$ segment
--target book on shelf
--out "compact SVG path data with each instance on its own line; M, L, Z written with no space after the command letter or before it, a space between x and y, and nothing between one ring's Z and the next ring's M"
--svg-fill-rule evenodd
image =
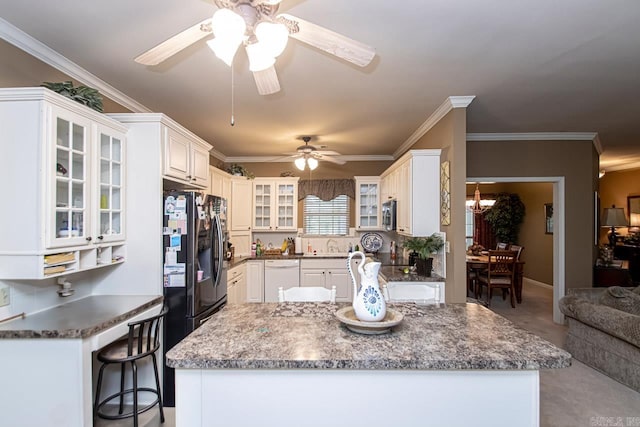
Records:
M63 265L58 265L60 266L56 266L46 267L44 269L44 274L46 275L50 275L63 272L66 271L66 267Z
M44 256L44 260L45 264L50 264L48 265L55 264L65 262L70 262L75 260L74 252L67 252L65 253L59 253L47 255Z

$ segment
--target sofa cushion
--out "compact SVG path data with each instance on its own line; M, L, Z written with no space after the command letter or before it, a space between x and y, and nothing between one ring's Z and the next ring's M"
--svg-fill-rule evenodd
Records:
M571 295L567 295L559 300L559 307L563 314L595 328L625 341L637 347L640 347L640 316L631 314L602 304L592 303L585 299Z
M637 293L627 288L623 288L618 286L608 287L607 291L602 294L599 300L599 303L634 315L640 315L640 293Z
M638 286L634 288L633 291L634 293L639 294L640 294L640 286Z

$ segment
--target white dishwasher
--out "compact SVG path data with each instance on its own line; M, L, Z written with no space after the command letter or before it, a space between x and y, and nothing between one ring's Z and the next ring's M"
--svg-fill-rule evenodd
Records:
M282 287L286 289L293 287L298 287L300 284L300 273L299 269L300 263L299 259L279 259L275 260L265 260L264 275L264 294L265 302L278 302L278 288Z

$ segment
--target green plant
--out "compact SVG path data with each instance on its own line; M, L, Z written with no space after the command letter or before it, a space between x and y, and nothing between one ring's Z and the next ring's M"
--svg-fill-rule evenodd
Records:
M59 83L45 82L41 85L53 91L100 112L103 112L103 105L102 98L98 91L98 90L85 86L81 86L73 87L73 83L70 81Z
M506 193L498 193L495 204L483 214L485 219L490 225L498 241L501 242L513 244L517 243L518 239L519 230L525 215L525 207L518 194Z
M253 173L249 172L245 167L239 164L233 163L227 168L227 172L233 175L241 175L247 177L247 179L252 179L255 177Z
M430 236L426 237L416 237L410 238L404 241L403 246L405 248L418 253L419 257L423 259L429 259L431 254L439 250L444 246L444 242L441 236L435 233Z

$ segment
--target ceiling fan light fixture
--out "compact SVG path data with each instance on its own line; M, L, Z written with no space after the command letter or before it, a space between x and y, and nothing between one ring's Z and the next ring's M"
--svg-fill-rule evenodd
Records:
M284 24L265 21L261 21L257 26L255 30L255 34L259 41L269 53L274 58L279 56L283 52L287 45L289 34L287 27Z
M246 46L246 50L249 60L249 65L250 71L255 72L262 71L274 65L275 59L262 44L262 42L255 42L257 43L250 44Z
M305 164L306 162L304 157L298 157L294 162L297 168L302 171L305 169Z
M222 39L229 42L233 42L238 45L244 37L246 26L244 19L239 15L231 10L226 8L221 8L215 12L212 18L212 30L217 40L218 39Z
M207 45L211 48L215 55L229 66L231 66L236 53L238 49L240 43L233 43L233 42L217 38L207 41Z
M318 161L317 159L313 157L309 157L307 160L308 165L310 170L314 170L316 169L318 165Z

